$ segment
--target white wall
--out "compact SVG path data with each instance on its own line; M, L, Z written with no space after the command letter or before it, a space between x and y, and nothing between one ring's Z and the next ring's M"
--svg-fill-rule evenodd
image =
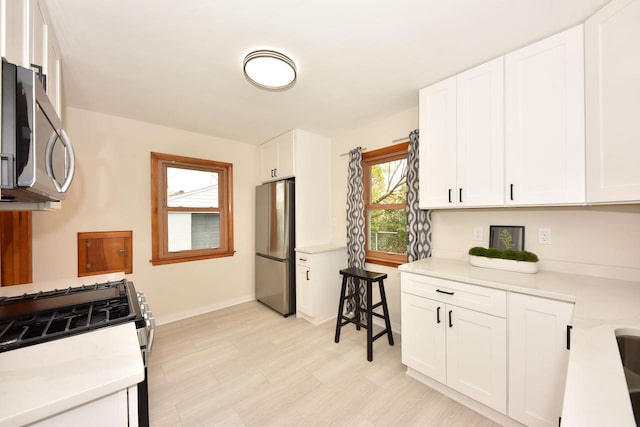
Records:
M35 212L33 216L33 282L77 276L77 232L133 230L133 274L128 277L146 295L153 313L160 322L168 321L254 298L254 202L258 148L252 145L68 107L65 113L66 127L74 145L78 164L70 193L60 212ZM150 151L229 162L233 164L234 234L236 254L232 257L156 266L151 265Z
M432 215L433 222L432 247L434 255L466 259L467 250L473 246L488 246L489 225L525 225L525 241L526 249L537 253L541 260L542 269L606 276L640 281L640 205L621 205L619 206L492 209L473 209L434 211ZM418 108L416 107L345 132L332 136L332 239L337 242L346 242L346 220L345 215L348 156L340 155L359 145L371 150L390 145L393 140L406 136L418 126ZM367 265L368 269L387 273L390 277L385 282L392 321L395 327L400 321L400 298L399 275L397 269L374 265ZM537 244L537 228L550 228L552 232L552 245ZM473 226L483 226L485 240L481 242L472 240Z

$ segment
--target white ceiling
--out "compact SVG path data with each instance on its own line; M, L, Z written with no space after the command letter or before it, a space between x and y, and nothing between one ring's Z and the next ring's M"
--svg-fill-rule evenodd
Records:
M46 0L62 53L64 100L66 105L256 144L296 127L331 136L338 132L418 105L418 89L484 61L582 22L608 0L228 0ZM298 83L287 92L266 92L248 83L242 73L242 59L248 52L260 48L273 48L289 55L298 65Z

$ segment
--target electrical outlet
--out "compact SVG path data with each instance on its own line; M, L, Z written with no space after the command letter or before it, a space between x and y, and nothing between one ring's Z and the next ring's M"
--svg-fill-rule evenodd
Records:
M473 228L473 232L472 239L478 241L482 241L483 239L483 227L479 226L477 226Z
M540 228L538 231L538 242L541 244L551 244L551 229L547 228Z

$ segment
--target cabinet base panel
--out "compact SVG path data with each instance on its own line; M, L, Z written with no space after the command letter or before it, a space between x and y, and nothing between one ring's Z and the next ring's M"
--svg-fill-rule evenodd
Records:
M317 326L330 321L335 322L336 317L335 315L318 319L317 316L309 316L304 313L298 312L296 313L296 317L299 318L303 319Z
M524 425L506 416L506 415L492 409L462 394L439 382L434 380L427 376L409 367L408 366L406 373L409 376L461 404L474 411L499 424L504 426L515 427L524 427Z

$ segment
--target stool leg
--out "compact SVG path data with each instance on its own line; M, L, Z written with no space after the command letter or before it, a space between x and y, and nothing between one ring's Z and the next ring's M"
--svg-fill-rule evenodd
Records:
M340 297L338 313L336 322L335 343L339 342L343 316L345 297L347 290L347 277L343 276L341 288L341 293Z
M385 325L387 332L388 340L390 345L394 345L394 342L388 310L386 296L384 289L383 280L378 281L380 294L382 302L383 313L385 321Z
M366 320L367 326L367 360L372 362L373 356L373 325L372 318L373 318L372 311L373 313L372 304L372 280L367 280L366 298L367 298Z
M356 323L356 331L361 329L360 325L361 321L361 305L360 294L359 290L360 290L361 283L359 279L353 278L354 284L354 294L355 305L354 312Z

